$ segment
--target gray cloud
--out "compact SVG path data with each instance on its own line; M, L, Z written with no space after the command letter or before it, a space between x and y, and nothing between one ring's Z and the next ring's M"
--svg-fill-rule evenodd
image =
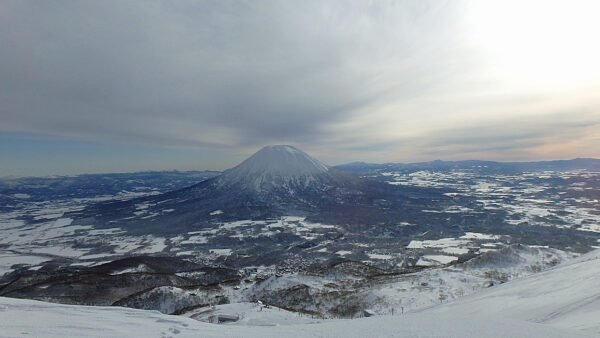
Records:
M267 143L294 143L318 154L321 146L337 154L319 153L332 162L358 159L391 160L417 158L417 154L460 153L503 147L528 147L561 129L577 130L578 126L525 122L520 126L490 124L481 112L491 106L495 114L503 114L501 107L529 115L532 110L522 108L549 96L545 93L516 93L495 87L494 81L478 75L486 61L465 36L464 3L439 1L389 1L367 2L307 1L229 1L155 2L133 1L5 1L0 4L0 131L41 133L83 139L181 147L224 148L245 152ZM442 128L434 124L458 112L473 112L453 125ZM394 152L398 147L413 147L411 151Z
M471 158L473 153L482 154L491 154L501 159L515 159L526 160L532 156L530 150L543 146L556 146L574 140L578 140L588 135L594 135L600 126L600 107L580 107L572 111L556 112L548 115L512 117L495 121L437 131L406 141L417 145L423 149L427 149L424 154L434 157L462 156L464 158Z
M419 48L418 39L433 39L431 34L440 23L433 4L424 5L394 2L356 5L324 2L281 2L209 1L192 3L104 2L75 1L71 2L5 2L2 6L0 28L3 51L0 55L0 95L3 130L20 130L147 142L164 141L174 144L221 144L226 145L255 144L284 139L300 141L313 140L325 132L320 126L344 119L347 115L375 101L394 86L406 86L406 92L417 91L429 81L425 69L414 69L411 60L426 51ZM393 72L403 67L405 79L398 79L396 84L386 83L391 62L407 64L393 66ZM180 120L180 130L170 131L162 127ZM213 137L210 132L222 129L223 139ZM422 30L418 37L405 30Z

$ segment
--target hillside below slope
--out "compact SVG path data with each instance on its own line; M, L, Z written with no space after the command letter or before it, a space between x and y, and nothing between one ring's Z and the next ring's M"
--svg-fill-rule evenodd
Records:
M494 287L475 295L463 298L455 302L433 307L422 311L403 315L345 320L330 320L314 324L295 324L283 326L238 326L207 324L183 317L163 315L156 312L112 307L91 307L60 305L20 299L0 298L0 336L23 336L28 335L52 337L65 336L170 336L184 337L201 335L205 337L311 337L356 337L369 336L392 337L591 337L600 334L600 267L600 249L542 273Z

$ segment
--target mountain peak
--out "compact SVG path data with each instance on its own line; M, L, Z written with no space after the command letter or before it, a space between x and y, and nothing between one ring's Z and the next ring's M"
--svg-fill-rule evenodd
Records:
M290 145L268 145L264 147L259 151L285 151L291 153L301 152L300 150Z
M275 177L304 177L316 175L328 172L328 167L321 162L311 157L302 151L290 145L272 145L264 147L237 166L227 171L224 175L242 177L255 176L253 177L269 175Z

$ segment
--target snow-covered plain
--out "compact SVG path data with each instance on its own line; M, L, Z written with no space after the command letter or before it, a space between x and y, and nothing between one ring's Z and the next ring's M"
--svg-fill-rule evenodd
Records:
M326 259L333 255L388 268L414 265L420 261L422 266L443 265L469 253L479 254L500 249L508 244L521 243L518 238L512 238L505 232L494 233L493 227L481 230L465 229L464 235L459 234L415 236L409 243L399 245L378 239L366 243L364 238L346 243L328 240L339 236L334 225L306 222L303 217L287 216L270 220L246 220L224 222L218 218L225 214L223 210L214 210L209 213L215 217L213 225L172 236L133 235L126 232L119 220L111 221L112 229L94 229L94 225L79 225L68 216L68 212L79 210L94 202L113 200L124 200L154 193L121 192L117 195L35 202L22 199L22 207L9 212L0 213L0 258L0 276L15 270L14 264L30 265L34 269L39 263L55 260L80 265L135 255L161 254L179 256L209 264L221 264L231 249L234 254L239 250L233 244L251 241L271 241L283 236L294 237L299 241L314 241L316 245L306 249L315 259ZM441 208L431 215L479 215L495 210L506 211L503 222L512 225L517 233L519 226L539 226L569 229L593 237L600 233L600 216L596 187L590 182L600 177L600 173L581 171L565 172L526 173L519 175L480 175L473 172L456 170L445 172L418 171L413 173L391 172L379 173L393 184L457 189L448 196L475 196L477 203ZM161 213L171 213L173 209L152 209L154 202L137 203L130 217L152 218ZM265 150L266 155L281 152L299 160L305 159L305 154L285 146ZM310 162L310 169L318 172L326 169L322 164ZM417 226L419 222L400 222L399 227ZM549 244L540 241L533 244ZM588 249L600 245L588 245ZM425 215L433 210L424 210ZM421 257L428 254L430 259ZM568 251L572 248L562 247Z
M27 300L0 298L0 337L33 336L58 337L72 336L103 337L126 336L161 337L404 337L593 337L600 334L600 251L597 250L549 270L526 278L490 288L475 295L465 297L453 302L410 313L349 320L333 320L317 321L304 318L296 323L290 315L273 309L257 312L255 306L236 307L228 310L240 311L244 307L253 312L250 318L245 325L210 324L179 316L164 315L157 312L111 307L89 307L53 304ZM289 325L279 325L278 321L286 321Z
M574 229L589 232L600 233L600 215L598 211L598 199L584 195L595 196L597 189L594 185L594 181L599 177L600 173L586 170L530 172L514 175L499 174L495 175L484 175L472 170L454 170L442 172L422 170L409 173L388 171L379 173L389 184L407 186L449 188L456 189L458 193L447 193L451 197L460 195L477 197L482 207L475 210L463 207L456 207L444 210L443 213L480 213L489 210L505 210L509 215L504 221L511 225L528 224L538 226L549 226ZM423 212L441 213L441 210L423 210ZM560 182L560 192L556 194L557 182ZM579 178L583 181L568 183Z

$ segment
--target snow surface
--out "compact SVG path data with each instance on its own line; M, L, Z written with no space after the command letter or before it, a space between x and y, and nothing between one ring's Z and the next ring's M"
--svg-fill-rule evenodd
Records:
M432 308L424 311L441 314L459 312L466 316L479 315L525 320L530 322L547 324L559 328L581 330L596 336L600 336L600 249L592 252L560 265L555 268L498 286L442 306Z
M305 318L299 323L289 312L269 311L257 311L255 306L235 304L219 307L216 312L240 315L242 322L222 325L204 323L182 316L163 315L157 312L113 307L91 307L55 304L0 297L0 336L34 336L55 337L76 336L99 337L130 336L159 337L336 337L575 337L594 337L600 334L600 249L549 270L526 278L490 288L475 295L464 297L454 302L432 307L418 312L348 320L331 320L321 321Z
M367 252L367 256L372 259L378 259L382 260L391 259L393 258L393 256L386 254L368 253Z
M17 254L8 252L0 252L0 276L13 271L12 266L17 264L30 265L35 265L50 260L50 258L38 256Z
M298 149L287 145L278 145L276 146L266 146L237 166L225 172L222 176L229 181L247 181L247 177L259 178L268 176L289 177L305 177L325 173L329 170L327 166Z
M41 336L46 337L376 337L562 337L587 337L573 330L566 330L528 322L493 318L473 317L467 318L457 314L409 314L401 316L374 317L351 320L333 320L318 324L301 324L266 326L244 326L208 324L184 317L164 315L157 312L113 307L90 307L54 304L28 300L0 298L0 336L5 337Z
M294 325L295 324L310 324L322 322L324 320L307 315L302 315L298 313L289 311L273 306L265 307L256 302L241 302L237 303L217 305L213 307L202 308L183 315L204 322L210 322L215 316L224 315L233 318L239 318L238 320L228 324L231 325L258 326Z
M448 264L454 261L458 261L458 257L442 255L423 255L419 260L416 265L419 266L431 266L439 264Z

